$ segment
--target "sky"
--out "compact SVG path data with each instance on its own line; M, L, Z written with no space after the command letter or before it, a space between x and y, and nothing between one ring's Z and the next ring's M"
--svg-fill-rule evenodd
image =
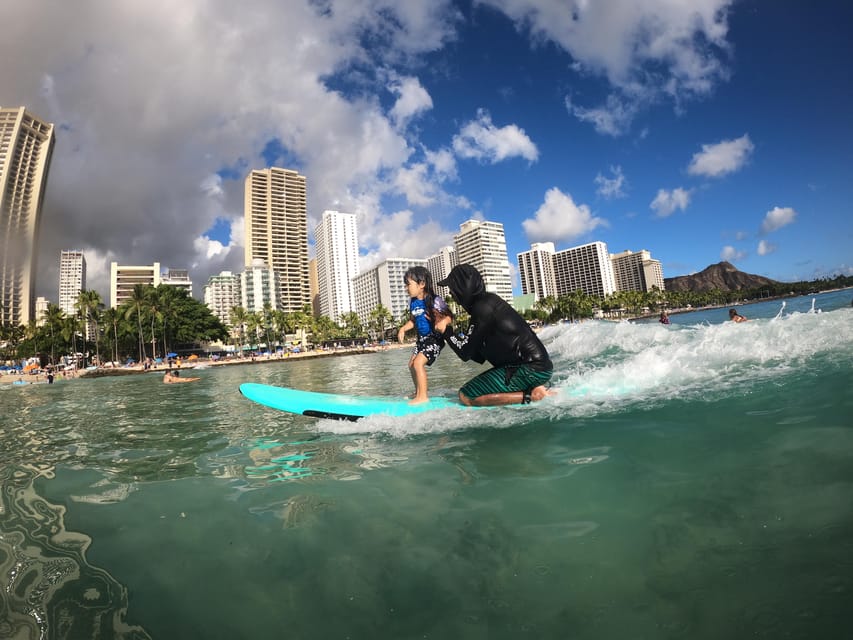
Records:
M16 22L0 41L0 106L26 108L56 125L56 140L42 216L37 294L56 301L60 250L83 249L88 263L87 287L109 299L109 262L189 269L197 298L212 273L243 270L243 183L249 170L281 165L307 176L310 250L313 256L313 230L325 209L357 214L362 271L389 257L424 258L451 243L461 223L472 218L503 223L518 294L517 255L535 242L553 242L558 250L602 240L611 252L647 250L662 263L665 278L689 274L725 259L747 272L789 282L853 272L853 38L853 3L827 0L265 0L100 1L0 0L0 13Z

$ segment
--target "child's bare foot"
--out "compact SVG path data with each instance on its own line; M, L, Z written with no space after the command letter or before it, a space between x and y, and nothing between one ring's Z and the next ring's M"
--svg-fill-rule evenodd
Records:
M408 403L408 404L412 405L421 404L427 402L428 402L429 398L427 397L418 398L420 397L415 397L411 399L410 399Z

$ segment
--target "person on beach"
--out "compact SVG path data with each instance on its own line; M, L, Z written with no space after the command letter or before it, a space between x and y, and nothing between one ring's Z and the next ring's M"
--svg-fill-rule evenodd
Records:
M729 320L738 323L744 322L748 320L745 316L741 315L734 309L729 309Z
M470 323L466 333L456 336L449 325L443 334L453 351L464 361L472 360L479 363L489 362L493 368L468 381L459 391L460 401L466 405L485 406L490 405L525 404L545 398L549 393L546 386L552 376L553 364L545 347L525 320L504 300L495 294L487 291L480 272L472 265L462 264L453 268L448 276L437 284L449 287L452 297L470 314Z
M670 320L666 311L661 310L659 321L662 324L667 325L671 324Z
M406 332L414 328L417 330L416 342L408 365L415 388L415 393L411 400L410 405L428 401L427 391L428 387L426 367L432 365L444 345L442 334L452 321L452 313L444 300L435 293L431 274L425 267L416 266L408 269L404 275L404 282L410 297L410 319L398 329L398 341L403 343Z

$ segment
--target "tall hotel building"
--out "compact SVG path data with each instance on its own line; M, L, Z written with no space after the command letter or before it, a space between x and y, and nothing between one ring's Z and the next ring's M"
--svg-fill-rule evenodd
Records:
M610 258L613 266L616 287L618 291L635 291L646 292L650 291L655 287L660 291L664 291L664 279L660 261L652 259L649 251L645 250L636 253L629 250L616 254L611 254Z
M532 244L530 250L517 254L521 285L522 295L533 294L535 302L549 296L557 297L557 288L554 271L554 262L555 246L552 242Z
M76 313L76 304L80 292L86 288L86 262L82 251L62 250L60 257L59 282L59 301L58 305L65 314L70 316Z
M120 265L116 262L111 262L110 293L111 307L116 308L132 298L134 289L137 284L144 285L159 286L160 282L160 263L156 262L151 265L136 266Z
M446 246L441 248L438 252L427 259L427 268L431 273L437 294L446 298L449 294L449 288L445 286L438 286L436 283L446 277L452 269L458 263L456 250L454 246Z
M23 108L0 108L0 323L18 326L35 319L35 280L37 268L37 249L41 212L55 138L53 125L37 118Z
M263 312L267 304L273 310L278 310L278 291L280 290L279 273L270 267L260 259L256 258L251 266L247 266L240 276L240 291L241 299L240 306L248 312Z
M391 313L395 321L401 324L408 315L410 298L403 277L406 271L413 266L426 266L426 260L406 258L391 258L356 276L353 280L353 290L355 301L355 311L363 324L367 324L371 312L380 304L387 308Z
M580 290L589 295L604 298L616 291L615 283L611 260L605 243L599 241L560 251L554 254L554 274L558 297Z
M459 264L470 264L478 269L483 277L486 290L495 293L508 302L512 302L512 283L503 224L487 221L470 220L460 225L460 232L453 237Z
M216 317L227 326L231 326L230 313L233 307L241 306L241 279L239 274L234 274L229 271L224 271L217 275L210 276L207 283L204 287L204 302Z
M298 311L311 302L309 284L307 216L307 194L306 177L293 170L272 167L267 169L251 171L245 182L245 266L250 267L258 260L262 260L277 273L278 285L278 299L276 307L287 312Z
M315 242L317 266L317 282L320 314L338 322L343 314L353 311L355 307L352 286L352 278L358 274L358 240L356 218L354 214L328 210L323 213L321 223L315 228Z

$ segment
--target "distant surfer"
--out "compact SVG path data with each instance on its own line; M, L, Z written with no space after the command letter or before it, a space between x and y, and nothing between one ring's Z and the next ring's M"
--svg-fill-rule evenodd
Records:
M667 312L662 310L660 314L659 322L662 324L667 325L671 324L668 314L666 313Z
M734 322L739 323L744 322L748 320L745 316L741 315L734 309L729 309L729 319Z
M552 376L553 366L546 348L524 319L504 300L494 293L487 292L480 272L473 265L464 264L454 267L446 278L437 283L443 286L448 286L453 297L470 315L470 323L466 334L454 335L451 326L445 330L444 336L451 348L464 361L472 360L481 364L487 361L494 367L468 381L459 391L460 401L466 405L485 406L490 405L523 404L543 399L549 394L545 386Z
M201 379L197 377L181 378L178 370L171 371L167 370L164 375L163 379L163 383L169 384L180 383L184 383L196 381Z
M434 292L432 274L423 266L413 266L404 273L404 280L410 299L410 318L398 331L398 341L402 343L406 332L414 328L417 329L417 339L408 365L415 388L415 393L410 404L426 403L428 384L426 366L431 366L439 354L444 344L442 334L452 319L452 313L444 300Z

